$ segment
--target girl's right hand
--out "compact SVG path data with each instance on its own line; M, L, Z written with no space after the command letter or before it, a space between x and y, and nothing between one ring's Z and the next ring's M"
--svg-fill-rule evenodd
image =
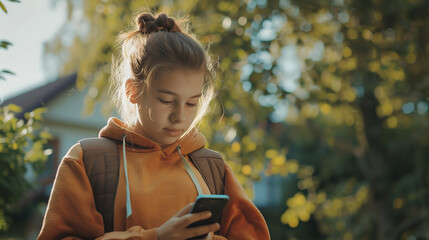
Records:
M198 221L209 218L211 216L211 212L207 211L193 214L189 213L194 203L190 203L181 210L174 216L161 226L157 228L157 240L182 240L197 236L203 235L208 233L217 231L220 228L218 223L196 227L190 228L186 228L191 224Z

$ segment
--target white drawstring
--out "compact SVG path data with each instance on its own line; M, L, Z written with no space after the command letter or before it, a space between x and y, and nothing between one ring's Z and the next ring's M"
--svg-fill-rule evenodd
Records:
M123 136L122 134L123 146L123 153L124 167L126 182L126 210L127 214L126 216L127 218L132 215L132 210L130 198L130 191L129 184L127 167L126 150L126 142L125 140L127 136L125 133Z
M196 176L188 162L183 156L180 151L181 147L180 144L176 149L180 156L182 160L183 165L184 165L187 172L194 184L197 190L198 195L202 195L203 193L199 183L196 177Z

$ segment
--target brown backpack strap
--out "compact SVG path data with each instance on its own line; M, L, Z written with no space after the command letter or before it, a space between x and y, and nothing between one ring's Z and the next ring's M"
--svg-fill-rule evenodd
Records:
M119 175L119 157L116 142L110 139L104 138L88 138L79 141L82 147L83 153L83 161L88 178L90 182L94 197L95 205L97 210L103 217L104 226L105 232L109 232L113 231L113 224L114 206Z
M220 154L214 151L205 148L201 148L189 154L191 160L195 165L198 170L201 174L209 189L212 194L224 194L225 170L225 164L223 159ZM218 220L218 223L221 224L222 218L222 213ZM214 233L218 236L219 231Z
M198 170L201 174L212 194L223 194L224 192L225 165L224 161L219 153L205 148L201 148L189 154L190 159L195 165Z

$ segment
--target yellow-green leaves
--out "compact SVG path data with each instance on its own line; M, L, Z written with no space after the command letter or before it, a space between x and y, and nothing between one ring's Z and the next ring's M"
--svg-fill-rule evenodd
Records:
M17 115L22 113L22 108L16 105L11 104L0 108L0 166L2 166L0 170L0 230L6 230L9 224L7 219L12 204L21 199L24 194L33 183L32 181L24 177L28 169L39 165L45 161L49 152L46 152L45 145L52 137L48 132L39 130L40 126L40 120L45 109L36 109L33 111L25 114L25 119L18 118Z
M22 112L22 108L20 106L13 104L9 104L9 105L5 107L5 111L10 111L15 113L19 113Z

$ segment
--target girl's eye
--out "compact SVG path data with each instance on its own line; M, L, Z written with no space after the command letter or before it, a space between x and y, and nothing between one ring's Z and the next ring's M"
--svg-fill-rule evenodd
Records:
M191 103L185 103L188 105L186 106L193 107L197 106L197 104Z
M174 102L172 101L168 101L160 99L159 100L160 102L164 104L170 104Z

